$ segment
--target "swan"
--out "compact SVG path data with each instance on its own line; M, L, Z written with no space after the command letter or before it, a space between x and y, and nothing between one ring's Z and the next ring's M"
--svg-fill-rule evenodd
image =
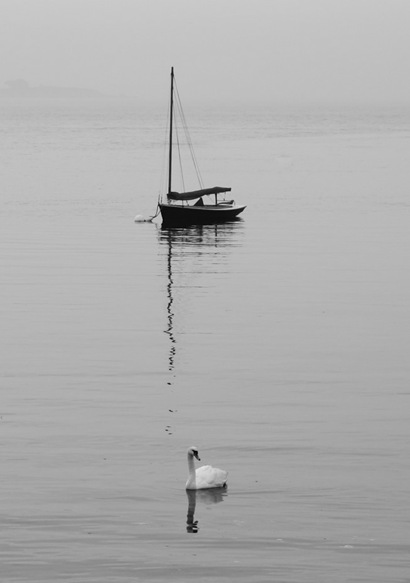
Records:
M187 457L188 461L189 475L186 485L186 490L194 490L226 487L228 473L225 471L208 465L202 466L195 470L194 457L199 461L198 448L193 446L188 449Z

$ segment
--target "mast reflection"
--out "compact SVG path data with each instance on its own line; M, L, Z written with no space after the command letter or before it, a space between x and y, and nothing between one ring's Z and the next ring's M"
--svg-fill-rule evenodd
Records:
M166 246L167 252L167 326L164 331L170 341L170 347L168 359L168 372L174 372L176 355L177 341L175 333L174 320L175 313L174 306L174 295L175 281L174 266L178 261L181 265L180 274L190 275L185 269L186 265L180 263L186 259L203 255L211 256L217 254L220 258L228 255L230 249L242 243L242 237L237 236L243 231L244 222L240 219L229 223L206 225L200 225L188 227L165 227L161 226L158 230L158 236L160 244Z
M174 300L173 298L172 289L174 281L173 282L172 263L172 243L171 234L172 233L168 232L168 241L167 270L168 275L167 288L167 316L168 324L167 328L164 332L168 335L171 344L170 351L168 359L169 363L168 368L171 373L174 368L174 361L176 350L175 344L176 342L173 331L173 320L174 314L172 305Z

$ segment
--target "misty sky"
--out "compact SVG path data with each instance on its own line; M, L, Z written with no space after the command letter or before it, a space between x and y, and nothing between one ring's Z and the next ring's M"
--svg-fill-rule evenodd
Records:
M142 100L163 100L168 86L170 66L174 66L183 99L232 102L335 101L410 101L409 59L410 55L410 0L0 0L1 84L20 77L34 86L43 85L83 87L118 94L128 94Z

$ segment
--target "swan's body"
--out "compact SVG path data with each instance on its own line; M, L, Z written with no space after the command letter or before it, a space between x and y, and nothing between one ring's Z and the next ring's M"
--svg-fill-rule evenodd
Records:
M200 461L198 454L198 449L195 447L190 447L187 454L188 460L189 476L186 485L186 490L195 490L213 488L219 488L226 487L228 473L225 471L208 465L199 467L195 471L194 457Z

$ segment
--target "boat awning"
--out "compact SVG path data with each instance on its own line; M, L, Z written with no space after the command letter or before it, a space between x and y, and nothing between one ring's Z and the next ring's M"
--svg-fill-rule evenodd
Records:
M202 189L194 191L186 192L182 193L176 192L171 192L167 194L167 197L172 200L193 200L201 197L207 195L215 195L231 191L231 187L221 187L217 186L215 187Z

